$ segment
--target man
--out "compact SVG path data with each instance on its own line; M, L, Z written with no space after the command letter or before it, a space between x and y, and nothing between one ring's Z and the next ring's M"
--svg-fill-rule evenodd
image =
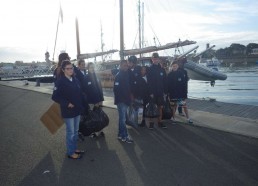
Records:
M135 97L136 92L137 94L136 83L137 79L141 77L141 67L136 65L137 61L137 60L136 56L132 55L134 56L130 56L127 61L128 66L129 80L131 90L132 94L132 99L136 98Z
M187 71L184 69L184 65L187 61L187 59L185 58L183 58L179 60L178 63L178 70L182 71L184 74L185 80L184 85L185 83L185 90L186 88L185 94L187 94L188 90L188 83L189 79ZM179 115L184 116L186 116L183 114L182 107L183 106L178 105L178 111ZM187 96L188 95L184 96L187 97Z
M157 53L153 53L152 56L152 64L150 67L148 72L147 73L148 84L149 84L150 97L153 98L158 107L160 115L159 114L158 122L158 126L165 129L167 128L162 121L162 110L164 103L164 97L167 90L166 89L166 73L164 69L160 66L159 61L160 63L159 54ZM151 122L150 123L149 129L153 129L155 123Z
M85 62L83 59L80 59L78 62L77 66L78 68L84 76L86 75L86 71Z
M113 90L114 92L114 104L118 106L117 107L119 118L119 122L118 139L123 141L124 142L128 143L132 143L133 141L128 134L126 126L126 114L129 104L130 106L131 100L131 93L129 81L128 68L127 61L124 60L120 62L120 67L119 71L115 77Z
M183 108L189 124L192 124L193 122L189 117L188 111L186 103L187 95L187 90L188 78L184 71L177 69L179 68L178 61L177 62L173 62L171 71L168 75L167 81L168 83L168 91L170 99L172 103L173 109L173 115L171 119L173 121L175 121L175 118L174 118L177 106L179 106Z

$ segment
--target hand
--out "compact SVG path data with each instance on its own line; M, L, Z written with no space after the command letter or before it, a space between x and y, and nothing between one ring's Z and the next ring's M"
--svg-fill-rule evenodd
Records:
M154 98L154 95L152 94L149 96L152 98Z
M68 108L73 108L75 106L73 104L69 103L68 106Z

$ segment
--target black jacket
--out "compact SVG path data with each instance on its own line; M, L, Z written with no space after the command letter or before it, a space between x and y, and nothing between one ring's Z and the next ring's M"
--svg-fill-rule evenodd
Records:
M132 93L134 97L137 92L136 84L136 80L141 77L141 67L139 66L135 66L135 68L133 70L131 69L128 70L129 76L129 80L131 92L132 92Z
M82 84L83 91L86 95L88 103L91 104L95 104L104 101L103 93L100 80L97 78L95 73L87 73L84 78Z
M146 76L147 81L142 77L138 77L136 80L136 82L135 87L137 91L136 91L134 96L135 96L136 99L142 99L144 103L149 101L150 97L150 93L149 89L148 80Z
M168 85L168 91L170 99L177 99L181 98L186 99L187 97L187 89L188 79L187 72L185 72L182 70L179 70L175 71L171 71L168 75L167 81Z
M52 96L52 100L60 104L62 118L72 118L77 116L81 114L84 108L83 109L82 100L82 95L79 81L74 77L73 77L71 82L66 76L61 76L56 82ZM72 108L68 108L68 103L71 103L75 106Z
M167 79L165 70L159 65L156 65L152 64L147 72L148 83L149 85L150 94L152 94L159 97L164 95L164 93L167 93Z
M121 69L115 77L114 84L113 92L114 90L114 104L116 105L120 103L124 103L125 104L130 105L131 99L130 95L131 93L129 81L129 78L128 71L121 71Z

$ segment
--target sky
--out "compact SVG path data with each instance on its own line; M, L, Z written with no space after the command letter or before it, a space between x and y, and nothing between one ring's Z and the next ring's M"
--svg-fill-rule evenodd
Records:
M73 60L77 55L76 42L75 19L77 16L79 24L80 42L81 53L101 52L101 24L103 34L104 50L119 49L120 45L119 24L119 0L9 0L7 1L1 0L0 19L1 26L0 33L0 62L10 62L21 61L25 62L40 61L45 61L45 53L47 50L56 62L60 51L67 51ZM233 43L237 43L245 45L249 43L258 43L258 0L145 0L141 0L141 4L144 4L144 46L154 46L154 36L156 45L179 41L179 39L197 41L196 45L180 48L181 52L197 45L199 46L198 53L205 49L207 42L211 45L216 45L215 49L228 47ZM139 0L124 0L124 45L126 49L138 48L138 4ZM175 53L175 49L165 50L159 53L173 56ZM54 50L58 19L59 23L55 53L54 55ZM59 13L60 7L62 7L63 17L62 21ZM108 58L109 59L118 58L118 53Z

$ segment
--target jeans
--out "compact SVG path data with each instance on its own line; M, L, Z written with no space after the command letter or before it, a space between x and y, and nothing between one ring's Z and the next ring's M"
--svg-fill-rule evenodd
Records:
M128 135L126 125L125 123L126 119L126 114L128 106L129 105L127 105L123 103L119 103L118 105L117 103L117 107L119 116L119 124L118 137L122 137L123 139L128 137Z
M73 118L64 118L64 119L66 126L66 138L67 154L70 155L74 154L74 153L77 148L78 133L80 120L80 115L77 116Z

